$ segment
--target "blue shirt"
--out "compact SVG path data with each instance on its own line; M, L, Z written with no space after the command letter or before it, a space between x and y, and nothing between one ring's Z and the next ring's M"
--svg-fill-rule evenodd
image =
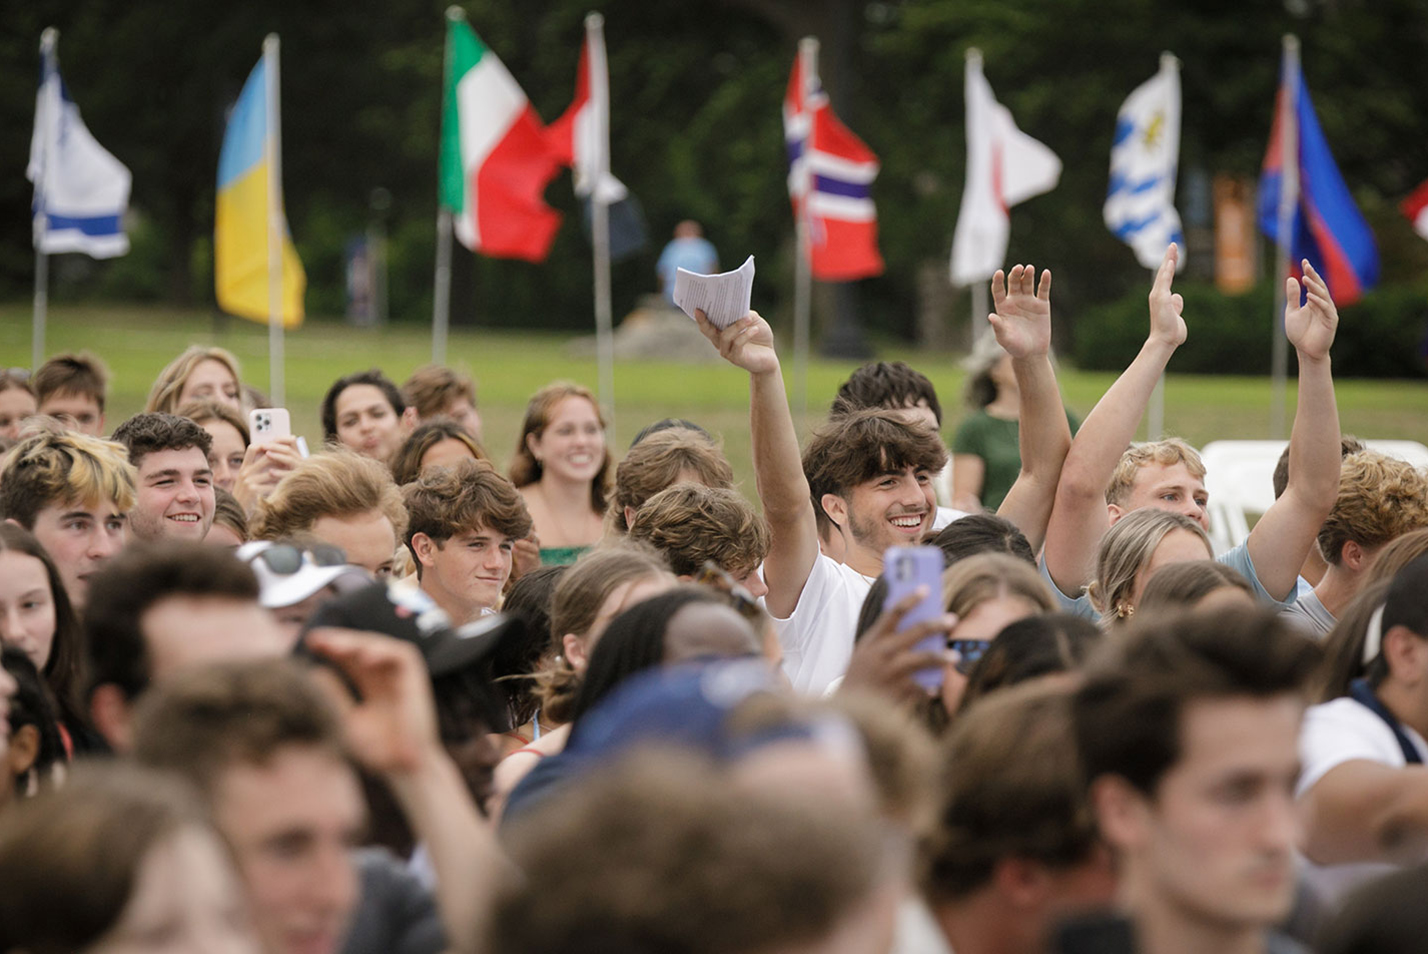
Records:
M656 271L661 280L664 297L672 303L676 275L679 268L702 274L714 273L717 269L717 253L712 243L701 237L674 238L664 248L657 262Z

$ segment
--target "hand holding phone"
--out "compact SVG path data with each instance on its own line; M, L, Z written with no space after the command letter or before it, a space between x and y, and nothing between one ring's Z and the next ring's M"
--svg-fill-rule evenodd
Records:
M941 579L944 566L943 552L936 546L890 547L884 555L884 578L887 584L887 597L883 605L886 611L921 587L924 592L923 598L902 618L898 628L899 633L917 624L938 619L943 616ZM919 669L914 675L915 681L925 689L938 689L945 675L941 666ZM946 647L945 635L935 634L920 641L915 649L920 652L941 655Z
M290 414L286 408L255 408L249 412L250 445L262 445L280 438L290 437L292 433Z

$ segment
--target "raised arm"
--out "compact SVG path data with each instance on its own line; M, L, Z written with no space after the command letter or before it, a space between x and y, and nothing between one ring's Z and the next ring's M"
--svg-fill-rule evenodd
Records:
M1170 291L1179 253L1173 243L1167 250L1149 295L1150 333L1136 358L1100 399L1079 430L1065 458L1046 535L1045 558L1047 571L1064 594L1074 597L1093 574L1097 547L1108 525L1105 492L1120 457L1129 446L1155 386L1175 350L1186 338L1182 296Z
M700 311L695 313L699 327L726 360L750 374L750 388L752 449L757 489L771 533L771 545L764 563L764 579L769 591L764 600L770 613L779 619L791 616L819 553L817 526L807 483L770 326L754 311L722 330L715 328Z
M1292 277L1286 280L1285 336L1295 346L1299 367L1297 408L1289 445L1288 480L1285 491L1256 524L1247 541L1248 551L1260 583L1270 595L1282 600L1294 591L1299 570L1323 523L1334 506L1338 494L1341 459L1341 437L1329 356L1338 321L1337 311L1324 281L1307 260L1303 261L1305 302L1302 306L1299 283Z
M1049 297L1052 277L1049 269L1042 272L1039 287L1035 287L1035 267L1016 265L1005 278L999 269L992 278L992 292L996 311L988 317L999 344L1010 356L1020 395L1019 447L1021 460L1020 473L996 512L1019 527L1035 551L1041 548L1057 489L1059 477L1071 442L1070 430L1049 354L1051 333Z

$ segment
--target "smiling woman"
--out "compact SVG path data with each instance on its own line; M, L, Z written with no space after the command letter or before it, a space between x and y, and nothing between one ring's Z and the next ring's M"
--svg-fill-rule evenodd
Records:
M602 534L611 459L605 438L605 423L589 389L569 383L555 383L540 390L529 402L509 476L524 498L540 542L542 564L570 563L597 541Z

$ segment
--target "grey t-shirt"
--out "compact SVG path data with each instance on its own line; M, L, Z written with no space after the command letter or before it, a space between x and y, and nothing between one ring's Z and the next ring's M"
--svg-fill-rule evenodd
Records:
M341 954L440 954L447 949L443 927L432 895L411 872L389 851L379 848L363 848L354 853L354 862L358 867L360 882L360 897Z
M1293 604L1280 612L1302 629L1316 638L1327 636L1337 622L1336 618L1328 612L1313 590L1299 596Z

